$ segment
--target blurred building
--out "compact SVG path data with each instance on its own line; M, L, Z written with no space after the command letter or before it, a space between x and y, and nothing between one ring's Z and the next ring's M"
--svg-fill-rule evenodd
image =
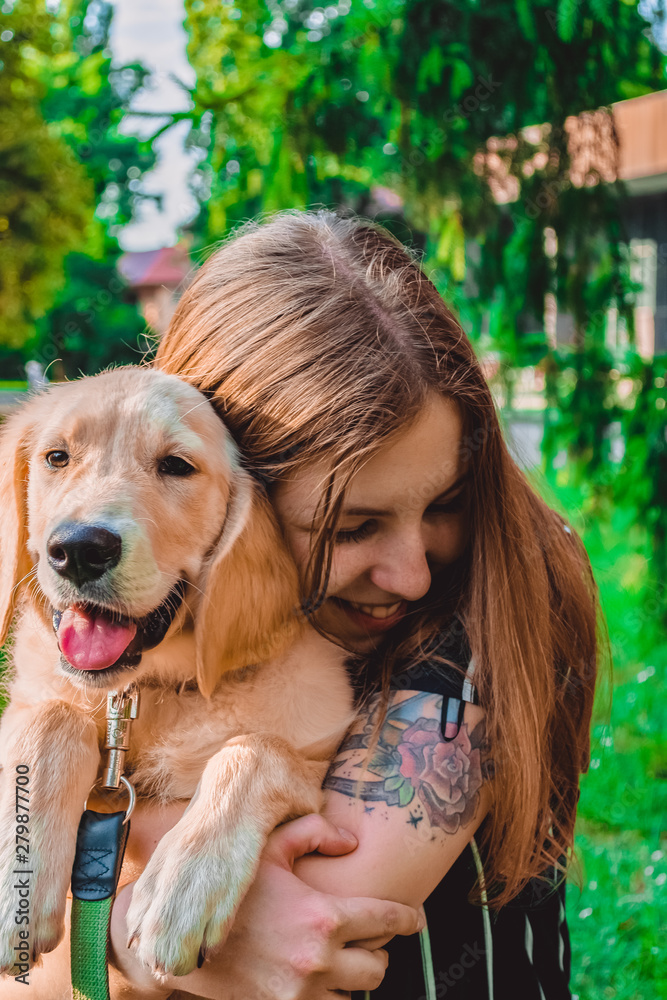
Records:
M633 278L644 285L635 310L636 345L641 355L648 358L657 353L667 353L667 89L612 105L613 120L603 111L584 112L565 121L571 165L568 178L576 186L624 180L628 196L624 213L632 258ZM128 285L129 294L137 300L147 324L158 334L165 332L177 302L193 269L184 240L176 246L145 252L126 252L117 265ZM517 145L517 136L491 137L475 159L475 168L485 175L497 203L513 202L519 198L519 180L508 170L508 155ZM528 333L545 330L553 343L566 344L573 341L574 327L571 317L557 309L554 297L547 295L544 317L520 316L521 329ZM523 165L525 175L544 168L548 157L541 139L547 139L551 126L547 124L523 128L521 136L536 145L535 155ZM366 214L379 214L387 210L400 210L403 201L397 193L376 185L372 191L372 201ZM622 348L628 339L613 309L609 310L607 321L607 338L610 348ZM556 254L555 231L545 230L546 253ZM545 181L543 197L557 196Z
M630 196L625 219L633 255L635 271L634 278L644 285L635 314L637 346L644 356L667 353L667 90L623 102L614 106L614 117L620 140L619 176L626 184Z
M188 282L189 277L193 270L186 243L182 240L176 246L149 251L129 252L123 255L118 262L118 270L127 283L129 296L138 302L141 311L148 326L160 335L165 332L173 314L177 301Z
M622 211L629 246L631 277L644 287L637 297L634 313L636 350L646 359L667 352L667 90L613 104L611 117L604 109L569 117L564 124L570 165L568 181L578 187L623 180L627 196ZM504 417L509 445L520 464L529 467L539 464L543 432L544 374L539 367L525 367L513 373L511 399L498 375L498 362L493 355L481 361ZM535 146L535 153L522 164L525 177L548 166L551 124L523 128L519 137L512 135L489 138L475 159L475 171L486 177L495 201L500 204L519 200L520 182L508 169L520 138ZM573 344L575 335L573 317L558 308L554 294L546 294L544 316L520 315L517 323L524 333L546 334L553 346ZM605 335L609 349L622 351L628 344L628 334L614 307L607 310ZM545 180L535 196L536 204L526 203L526 210L537 213L560 193L559 183ZM619 425L609 427L611 454L616 462L623 456ZM557 234L553 228L544 229L544 250L549 257L557 254ZM619 378L618 393L621 398L632 391L632 380Z
M636 347L646 359L657 353L667 353L667 94L666 90L613 104L611 118L604 110L583 113L566 119L567 143L571 163L569 181L579 187L603 182L624 181L628 196L623 212L630 247L632 278L644 285L635 310ZM515 135L487 139L486 149L476 156L475 169L487 177L494 199L499 203L513 202L519 198L519 181L508 169L510 155L519 143ZM572 318L558 310L553 296L547 296L544 317L522 317L522 329L532 333L544 328L553 342L563 344L572 342L574 333ZM550 124L524 128L520 136L536 147L535 155L523 164L526 177L546 166L548 155L546 151ZM623 348L628 335L619 322L614 309L610 309L607 318L607 343L612 348ZM536 212L558 194L547 180L536 197ZM556 232L548 228L545 232L545 252L556 255Z

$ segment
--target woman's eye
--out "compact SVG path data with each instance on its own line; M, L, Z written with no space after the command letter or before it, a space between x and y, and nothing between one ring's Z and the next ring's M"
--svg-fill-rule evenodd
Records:
M461 512L464 508L465 504L465 498L462 492L447 503L437 504L430 506L427 510L427 514L452 514Z
M360 542L374 533L376 526L375 521L369 520L358 527L354 529L342 529L337 532L335 538L335 544L349 542Z
M193 474L196 470L189 462L177 456L167 456L160 461L158 467L158 471L161 475L165 475L184 478Z
M66 451L60 450L54 450L47 453L45 457L47 465L53 468L64 468L69 462L69 455Z

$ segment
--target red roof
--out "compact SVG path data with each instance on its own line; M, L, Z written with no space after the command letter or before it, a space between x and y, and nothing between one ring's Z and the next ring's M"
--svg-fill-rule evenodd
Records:
M118 269L131 288L148 287L162 287L177 288L193 267L184 244L179 244L174 247L162 248L151 251L126 253L118 260Z

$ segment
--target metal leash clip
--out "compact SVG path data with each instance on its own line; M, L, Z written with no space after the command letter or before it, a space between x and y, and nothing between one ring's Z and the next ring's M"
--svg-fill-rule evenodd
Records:
M136 796L133 785L123 774L125 763L125 754L129 748L131 722L137 718L139 707L139 690L131 687L121 692L113 691L108 693L106 714L107 726L105 749L108 755L105 769L102 776L92 786L91 791L98 785L105 789L118 790L122 784L128 792L129 802L123 823L127 823L135 806ZM87 808L87 800L83 808Z
M105 748L108 754L104 774L92 785L91 792L98 785L113 792L123 785L129 796L128 811L97 812L88 809L87 799L79 825L71 879L72 897L70 949L72 1000L110 1000L109 977L110 929L112 909L121 873L124 854L130 830L129 819L134 809L136 798L134 787L123 775L132 721L138 716L139 692L131 685L122 692L115 691L108 693L106 717L107 725Z

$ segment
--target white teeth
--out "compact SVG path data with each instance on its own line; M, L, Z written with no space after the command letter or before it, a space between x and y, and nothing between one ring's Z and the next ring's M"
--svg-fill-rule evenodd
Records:
M397 613L401 605L401 601L391 606L378 606L359 604L355 604L352 602L347 602L354 608L371 617L378 619L385 619Z

